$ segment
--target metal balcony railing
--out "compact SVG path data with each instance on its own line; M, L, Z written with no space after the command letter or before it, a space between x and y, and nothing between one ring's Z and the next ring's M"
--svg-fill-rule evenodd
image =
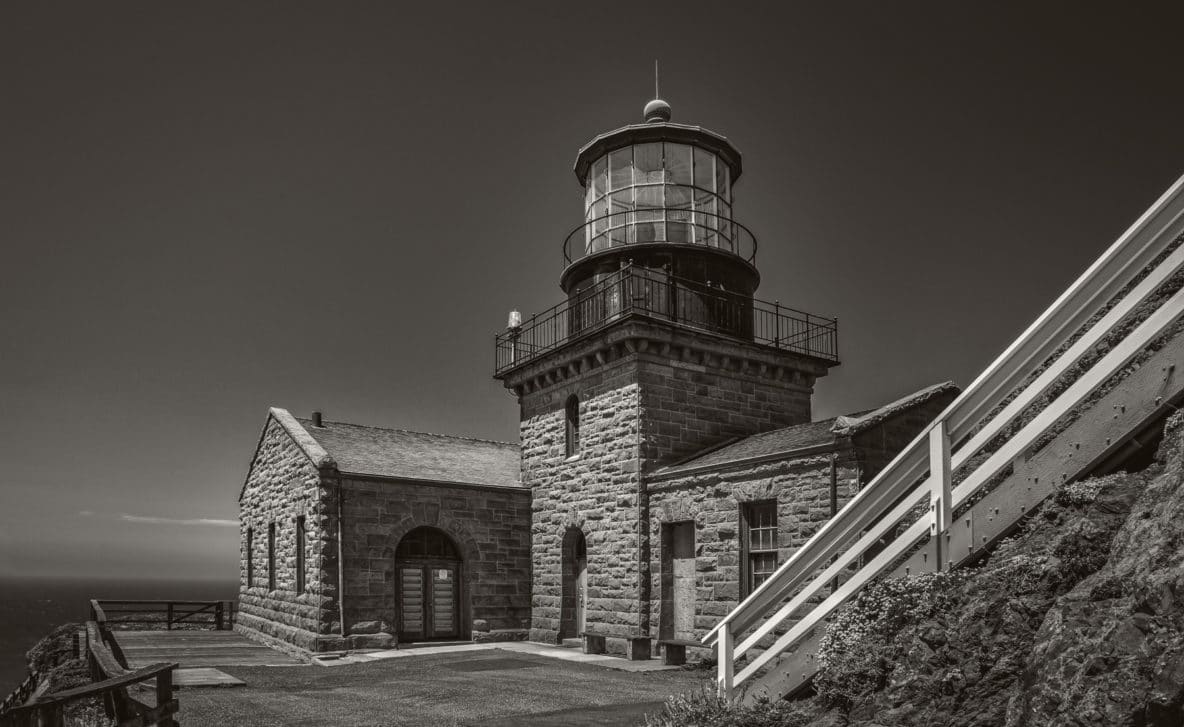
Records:
M980 497L993 498L992 483L1012 464L1167 331L1184 315L1184 291L1156 293L1184 267L1184 246L1175 242L1184 232L1184 178L1180 179L898 456L769 577L710 631L703 641L718 651L718 690L723 697L779 698L801 687L818 668L808 646L833 612L875 578L889 573L920 546L928 570L944 570L990 545L973 536L952 554L950 539L972 515ZM1008 502L1004 492L992 502L993 529L1001 532L1027 515L1032 502ZM1034 496L1050 483L1016 483ZM964 476L955 486L951 474L959 469ZM955 522L952 513L968 508Z
M629 265L564 302L526 320L521 327L497 334L495 338L495 375L526 363L565 344L630 316L639 316L670 322L686 328L701 330L833 362L838 360L837 321L726 291L650 269Z
M730 217L693 209L656 207L614 212L589 220L569 233L563 244L564 265L567 266L583 258L606 250L627 246L657 243L694 245L732 254L751 264L754 263L758 245L755 235L747 228Z

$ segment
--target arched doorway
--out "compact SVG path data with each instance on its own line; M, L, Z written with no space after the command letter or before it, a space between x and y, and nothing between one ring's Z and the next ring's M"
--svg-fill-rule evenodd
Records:
M455 545L445 533L433 527L420 527L409 532L400 542L395 553L397 621L398 637L400 642L459 638L460 632L461 557Z
M585 536L578 528L570 528L565 534L563 541L562 566L562 602L559 639L578 637L585 630L586 620L587 588L587 553Z

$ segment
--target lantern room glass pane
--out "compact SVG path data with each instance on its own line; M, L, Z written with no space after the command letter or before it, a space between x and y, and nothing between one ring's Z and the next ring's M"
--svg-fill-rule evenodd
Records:
M663 182L665 175L662 158L662 146L661 142L639 144L634 147L634 157L635 183L639 184Z
M731 202L729 181L730 173L727 164L717 161L716 163L715 184L715 191L721 197L724 202Z
M633 197L633 188L628 188L621 191L610 193L610 216L609 220L610 236L613 245L626 244L631 241L627 223L631 222L629 212L634 208Z
M620 190L629 187L632 183L633 162L632 157L632 147L627 147L610 153L609 160L610 190Z
M664 187L661 185L649 185L635 188L637 209L656 208L664 207L663 198L663 191Z
M694 150L694 185L702 189L710 191L714 191L714 181L715 173L714 169L715 157L710 153L696 147Z
M693 183L692 168L692 149L689 145L670 143L665 143L665 167L668 171L667 178L668 183L679 185L689 185Z
M606 175L607 169L607 159L603 157L594 162L592 166L591 179L591 184L589 185L593 190L593 199L601 197L606 193L606 187L607 179Z

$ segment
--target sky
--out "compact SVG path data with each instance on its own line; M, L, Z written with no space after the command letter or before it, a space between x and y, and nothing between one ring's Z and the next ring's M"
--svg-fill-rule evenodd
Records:
M7 3L0 11L0 560L0 575L234 579L237 574L237 496L270 405L355 423L517 441L517 405L492 375L493 337L511 309L538 312L560 301L561 243L582 220L582 191L571 170L577 148L595 135L641 119L657 57L674 121L701 125L726 135L745 155L733 214L759 237L760 298L839 319L841 365L816 384L815 418L868 408L937 381L969 382L1184 171L1178 3L976 2L576 3L538 2Z

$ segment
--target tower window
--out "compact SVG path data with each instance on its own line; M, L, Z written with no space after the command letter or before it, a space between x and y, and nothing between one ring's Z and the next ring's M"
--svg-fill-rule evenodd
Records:
M579 454L579 400L577 396L573 395L568 398L565 409L565 428L566 456L571 457Z
M254 569L253 534L253 527L248 527L246 533L246 542L245 546L246 556L246 568L247 588L255 586Z
M296 518L295 527L295 546L296 592L300 594L304 593L306 589L305 574L306 521L304 516L300 516Z
M741 536L742 562L742 586L743 596L751 593L775 571L777 566L777 504L775 500L769 500L744 504L742 511Z
M272 591L276 590L275 546L276 544L276 526L274 522L269 524L268 541L268 589Z

